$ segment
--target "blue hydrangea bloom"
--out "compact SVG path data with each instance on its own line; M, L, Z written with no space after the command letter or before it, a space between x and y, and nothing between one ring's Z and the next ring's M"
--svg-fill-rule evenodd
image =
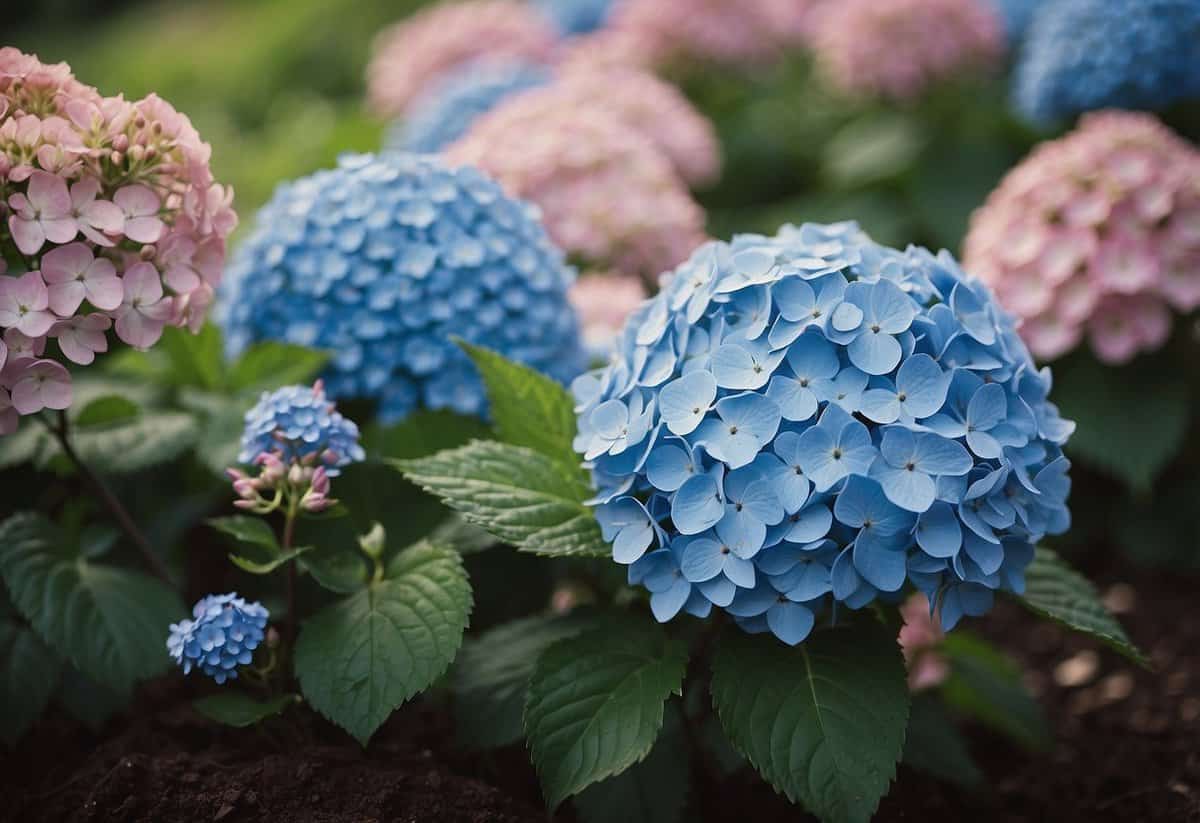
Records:
M602 27L608 19L614 0L534 0L536 5L561 34L568 36L586 34Z
M720 607L750 632L770 631L789 644L799 643L838 604L856 610L878 599L893 603L911 586L935 603L944 628L989 609L995 590L1021 591L1038 540L1069 527L1067 466L1061 447L1074 428L1048 399L1051 374L1036 369L1013 324L980 281L965 274L951 255L912 247L903 252L877 245L853 224L785 226L773 237L745 235L703 246L671 275L662 292L629 317L613 362L573 381L579 423L575 445L593 474L597 518L616 562L627 565L629 580L649 590L651 610L663 622L683 611L702 617Z
M267 609L257 602L247 602L235 593L205 596L193 607L193 618L171 625L167 645L168 653L187 675L196 667L220 684L237 677L237 667L251 663L254 650L262 643L269 614Z
M316 455L329 476L338 476L340 467L366 459L359 441L359 429L354 422L343 417L326 397L322 383L314 386L286 386L271 392L263 392L258 403L244 414L244 427L238 459L241 464L251 464L260 453L275 451L280 453L280 459L286 464Z
M433 155L386 154L344 156L336 167L279 187L229 266L220 297L220 314L229 347L235 354L253 341L273 339L330 350L334 356L323 377L330 398L360 397L375 400L381 420L398 421L418 408L449 409L468 416L485 414L486 399L480 378L452 336L486 346L565 382L579 373L585 361L576 316L565 296L575 274L548 239L533 206L505 195L497 183L472 167L450 168Z
M1200 97L1200 4L1193 0L1047 0L1034 14L1018 58L1013 89L1017 107L1023 114L1037 121L1051 121L1102 108L1158 110L1176 101Z
M414 102L403 119L397 121L390 127L385 146L390 150L432 153L439 151L466 133L474 121L509 96L546 84L552 76L547 67L538 64L513 60L484 60L471 62L464 66L450 71Z

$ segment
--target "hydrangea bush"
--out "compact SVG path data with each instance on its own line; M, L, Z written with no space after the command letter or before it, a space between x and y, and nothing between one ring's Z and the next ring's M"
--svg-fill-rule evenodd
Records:
M1021 591L1035 543L1067 528L1068 463L1060 450L1072 429L1048 400L1050 374L1036 370L1010 319L981 282L964 274L950 255L913 248L901 252L874 244L853 224L786 226L774 237L747 235L703 247L674 272L666 288L630 319L613 363L575 383L580 427L574 444L593 471L599 520L616 562L629 565L629 580L650 590L653 613L662 622L683 611L704 617L717 606L752 633L769 630L789 645L804 641L818 616L895 597L909 584L928 595L946 628L990 608L995 590Z
M1200 5L1194 0L1045 0L1033 16L1015 68L1014 95L1018 109L1036 121L1051 121L1106 107L1158 110L1176 101L1200 98Z
M231 207L232 191L214 182L209 166L210 147L200 139L187 117L153 94L137 102L102 95L75 79L66 64L48 65L11 47L0 48L0 377L0 435L14 431L18 416L68 407L73 399L67 363L86 366L108 349L110 329L121 342L142 350L156 343L167 324L199 329L222 273L226 238L237 223Z
M337 167L282 186L260 214L229 268L221 311L229 345L236 352L255 340L281 340L332 351L333 358L324 378L330 397L374 398L382 420L397 421L419 408L450 409L469 416L485 413L483 389L472 367L451 338L455 336L488 346L565 381L577 374L583 363L576 318L565 297L574 274L548 239L530 205L506 196L496 183L472 167L449 168L435 157L389 153L343 157Z
M994 288L1006 308L1025 319L1020 331L1036 356L1052 360L1076 348L1086 336L1094 353L1106 363L1120 363L1164 345L1172 328L1171 308L1186 316L1200 306L1200 153L1148 114L1112 111L1087 115L1073 133L1043 144L1012 170L974 215L964 244L966 265Z

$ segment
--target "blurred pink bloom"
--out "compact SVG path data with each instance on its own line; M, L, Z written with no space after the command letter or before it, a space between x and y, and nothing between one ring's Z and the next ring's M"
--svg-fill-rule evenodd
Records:
M160 338L165 324L171 313L171 301L163 299L163 290L159 275L153 264L141 261L127 270L123 279L124 295L122 303L116 314L116 333L121 340L138 349L147 349Z
M580 316L584 344L589 353L598 358L607 356L611 351L624 326L626 319L648 296L642 279L635 276L616 273L591 273L580 278L570 287L568 298Z
M400 115L418 93L446 71L481 57L514 58L547 63L554 52L557 36L548 22L531 4L522 0L466 0L432 5L381 32L376 39L373 57L367 71L369 102L378 113L389 116Z
M815 15L812 39L817 62L832 83L845 92L905 100L920 96L930 85L950 79L963 72L996 64L1004 50L1003 22L987 0L837 0L822 4Z
M916 692L941 685L949 675L949 666L939 647L944 638L942 631L932 619L927 598L920 593L910 596L900 608L901 616L904 622L899 634L899 640L908 668L908 679L910 691Z
M107 339L105 333L113 324L108 316L100 313L76 316L58 323L52 329L49 335L56 338L61 352L72 362L84 365L93 363L96 353L107 351Z
M35 270L18 277L0 276L0 327L13 328L30 337L39 337L46 334L55 319L54 314L48 309L49 301L48 291L41 274Z
M42 276L48 286L50 308L60 317L70 317L79 307L85 299L96 308L107 311L115 310L122 302L123 288L113 263L105 258L96 258L85 243L74 242L47 252L42 259Z
M14 241L21 252L26 255L36 254L47 240L53 243L66 243L71 241L77 233L77 224L71 213L71 199L64 179L43 171L34 171L29 178L26 194L17 193L10 196L8 202L14 212L9 218L9 225Z
M1085 115L1072 133L1041 145L1009 173L974 216L964 246L965 267L992 285L1004 306L1026 320L1019 329L1035 355L1048 361L1072 350L1086 336L1099 359L1116 364L1161 347L1170 335L1171 307L1185 313L1200 307L1200 153L1148 114L1111 111Z
M72 400L72 391L70 375L62 365L50 360L36 360L24 365L18 372L12 383L11 394L11 404L20 415L33 414L45 408L60 410L68 408Z

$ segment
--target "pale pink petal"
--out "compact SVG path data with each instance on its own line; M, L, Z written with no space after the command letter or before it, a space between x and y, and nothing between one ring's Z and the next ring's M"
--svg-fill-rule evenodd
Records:
M165 322L148 317L140 311L129 306L124 306L118 311L115 327L117 335L121 340L138 349L146 349L153 345L161 336Z
M80 278L94 260L94 254L85 244L76 242L49 251L43 256L41 266L42 276L47 284L59 283Z
M95 177L86 177L71 185L70 190L70 197L73 209L77 211L82 209L94 200L101 190L101 185Z
M131 185L124 187L115 193L113 199L117 206L129 217L142 217L156 214L160 205L159 197L148 187L141 185Z
M89 268L84 282L87 298L92 305L99 309L107 311L115 310L122 303L124 291L121 279L117 276L115 266L108 259L97 259Z
M57 339L59 347L64 356L76 364L85 365L91 364L95 358L95 351L83 341L74 329L69 329L59 334Z
M165 228L165 224L158 217L139 217L126 219L123 230L126 237L136 242L149 244L157 242Z
M71 200L66 183L61 177L42 171L35 171L30 177L27 192L29 201L43 219L52 219L70 216Z
M201 280L197 273L188 266L181 264L176 264L168 267L163 278L167 286L178 294L186 294L197 288L201 284Z
M73 279L68 281L53 283L48 287L49 305L52 311L59 317L69 317L77 310L86 296L86 288L83 281Z
M124 302L133 305L146 305L157 302L163 295L162 285L159 273L152 263L142 261L135 264L126 271L123 279L124 295Z
M16 215L10 215L8 224L14 241L21 253L28 255L36 254L44 244L46 236L41 224L34 220L25 219Z
M93 201L78 211L81 222L85 221L89 225L106 233L117 234L121 232L124 226L125 218L124 213L114 204L108 201Z
M4 368L8 355L8 350L7 346L1 338L0 341L0 371Z

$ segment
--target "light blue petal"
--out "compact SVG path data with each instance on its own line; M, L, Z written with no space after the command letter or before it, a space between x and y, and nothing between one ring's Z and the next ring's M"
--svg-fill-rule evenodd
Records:
M896 338L882 331L876 332L869 329L864 331L849 344L847 351L850 361L858 368L869 375L882 375L890 373L901 360L902 348Z
M656 447L651 451L645 465L647 478L653 487L666 492L672 492L678 490L686 480L695 474L696 468L689 453L680 446L665 444Z
M840 366L836 349L817 331L811 329L792 345L787 352L787 362L798 379L815 380L821 378L832 378L838 373Z
M708 474L692 476L678 490L672 500L671 509L671 517L676 528L681 534L688 535L698 534L714 526L724 516L725 510L724 496L713 477Z
M653 593L650 599L651 610L657 621L661 623L667 622L677 615L690 596L692 588L690 583L680 577L672 587L664 591Z
M771 631L775 636L790 646L795 646L804 640L810 633L815 621L812 611L801 605L789 601L775 604L767 611L767 621Z
M716 381L709 372L700 370L692 372L669 383L662 388L659 394L659 408L663 419L672 433L685 436L697 427L716 398L717 390Z
M997 383L986 383L973 394L967 408L966 419L969 428L981 431L987 431L1005 419L1007 412L1007 397L1003 386Z
M914 469L904 468L896 468L881 462L876 462L871 469L871 476L879 482L888 500L907 511L918 513L926 512L934 503L936 496L936 488L933 479L928 475Z
M680 569L687 581L694 583L700 583L716 577L723 569L726 553L721 545L715 539L701 538L690 542L684 550L680 565Z
M814 393L808 388L803 387L798 380L786 377L776 376L771 378L766 394L767 397L777 403L784 419L795 422L810 420L818 411L818 402Z
M849 332L859 328L863 321L863 313L860 308L848 302L841 302L834 311L831 320L832 327L838 332Z
M877 423L884 424L892 423L899 419L901 410L901 404L895 391L879 388L865 391L860 401L860 410L864 416Z
M955 476L967 474L975 464L967 450L959 443L936 434L925 432L917 432L915 440L916 448L914 458L918 469L932 475L951 475Z
M953 507L946 503L937 502L919 517L916 529L916 540L921 549L927 554L936 558L946 558L953 557L962 545L962 529Z
M901 365L896 378L897 392L904 395L903 405L906 411L912 418L923 418L931 416L938 412L944 404L949 386L950 376L943 372L934 360L926 354L916 354L909 358Z
M903 586L906 575L906 556L903 551L885 548L869 540L864 540L861 532L860 537L854 542L853 553L854 567L865 580L880 591L897 591Z
M745 559L734 554L725 555L724 570L725 576L739 588L749 589L754 587L756 580L755 567L752 561Z
M833 515L829 508L823 504L815 504L807 507L796 514L785 519L785 524L790 524L790 528L784 535L784 540L793 543L807 544L819 540L827 535L832 525Z

